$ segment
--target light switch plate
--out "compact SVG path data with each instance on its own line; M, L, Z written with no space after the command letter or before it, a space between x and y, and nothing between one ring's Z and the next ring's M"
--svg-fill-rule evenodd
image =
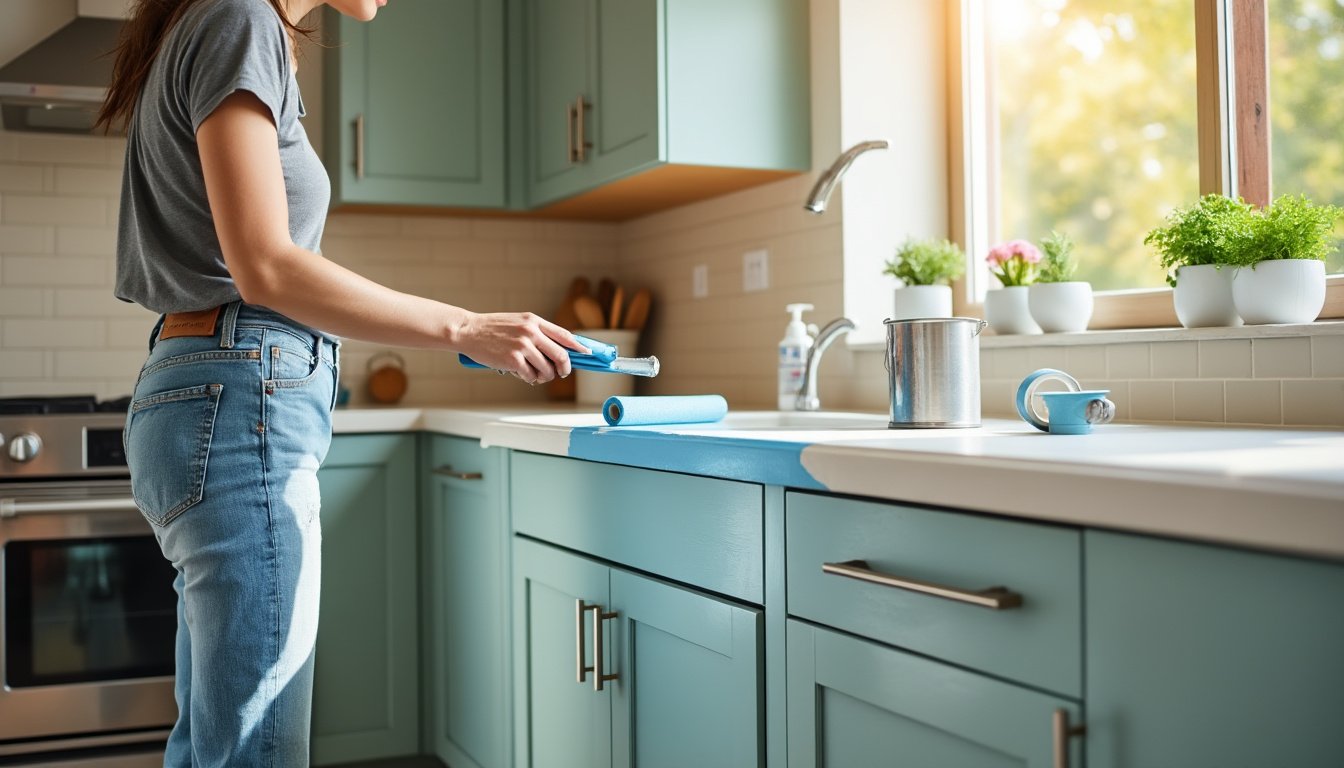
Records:
M743 292L750 292L763 291L767 289L769 284L768 275L768 250L760 249L747 252L743 254Z
M692 294L693 298L706 298L709 294L709 279L708 266L704 264L694 266L692 274Z

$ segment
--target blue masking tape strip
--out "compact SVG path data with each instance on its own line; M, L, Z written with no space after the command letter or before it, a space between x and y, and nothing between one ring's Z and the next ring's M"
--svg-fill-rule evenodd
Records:
M815 479L802 465L801 453L810 443L711 437L702 435L672 435L645 428L578 427L571 430L568 455L574 458L802 489L825 490L825 486Z
M602 415L610 426L700 423L716 422L722 420L727 413L728 407L726 400L720 395L695 395L691 396L612 396L603 404Z

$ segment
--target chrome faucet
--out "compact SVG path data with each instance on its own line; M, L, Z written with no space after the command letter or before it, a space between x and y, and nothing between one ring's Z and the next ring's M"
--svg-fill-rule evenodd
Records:
M832 192L855 159L861 154L871 150L888 148L888 142L884 140L863 141L848 149L823 173L814 186L805 203L805 209L815 214L820 214L825 211Z
M800 411L817 411L820 407L820 401L817 395L817 371L822 355L830 344L839 336L854 329L855 325L850 319L842 317L830 322L818 332L806 359L803 387L798 396L795 408Z

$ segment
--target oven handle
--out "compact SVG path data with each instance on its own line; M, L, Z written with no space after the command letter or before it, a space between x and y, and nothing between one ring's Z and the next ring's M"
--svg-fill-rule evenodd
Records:
M139 511L133 498L123 497L121 498L28 501L12 498L0 499L0 518L10 518L28 514L69 514L91 512L116 512Z

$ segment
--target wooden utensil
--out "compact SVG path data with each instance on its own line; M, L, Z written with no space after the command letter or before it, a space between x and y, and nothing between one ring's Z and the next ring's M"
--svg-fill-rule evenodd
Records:
M585 277L581 276L576 276L571 283L566 298L571 300L581 295L588 295L591 291L590 281Z
M575 310L575 297L567 297L555 313L551 320L556 324L568 330L573 330L579 327L581 321Z
M651 292L645 288L641 288L634 293L625 312L625 316L621 327L625 329L639 331L643 328L647 320L651 306Z
M616 287L615 282L608 278L603 278L598 282L596 298L604 316L609 317L612 301Z
M624 292L622 286L616 285L614 290L609 313L608 312L609 323L607 327L613 329L619 329L623 318L624 300Z
M579 327L583 329L600 329L605 327L605 318L600 303L590 296L584 295L576 298L573 303L573 308L579 320Z

